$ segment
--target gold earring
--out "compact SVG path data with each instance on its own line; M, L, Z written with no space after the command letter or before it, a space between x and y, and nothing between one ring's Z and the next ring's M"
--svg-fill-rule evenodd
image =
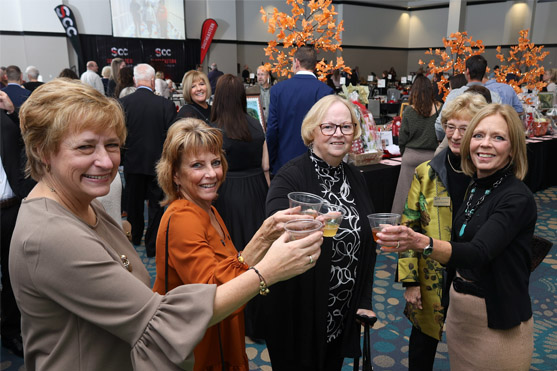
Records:
M49 173L50 173L51 168L50 164L46 164L46 172Z

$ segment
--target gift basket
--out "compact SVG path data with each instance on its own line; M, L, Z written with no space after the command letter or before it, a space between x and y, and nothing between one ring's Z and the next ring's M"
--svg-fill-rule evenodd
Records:
M350 84L348 87L342 86L343 91L339 95L353 103L358 119L358 124L361 129L361 136L353 141L351 150L348 156L348 162L357 166L361 166L375 164L381 161L383 154L381 139L379 134L372 114L367 110L365 106L368 102L369 91L369 87L364 85L354 86Z
M554 119L557 115L557 107L554 107L547 110L545 115L538 109L534 106L527 106L524 113L523 120L525 131L526 137L540 137L549 134L555 134Z

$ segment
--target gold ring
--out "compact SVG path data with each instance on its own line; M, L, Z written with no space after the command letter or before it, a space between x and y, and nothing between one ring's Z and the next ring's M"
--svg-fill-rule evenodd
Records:
M400 246L400 241L397 241L397 245L396 248L398 249Z

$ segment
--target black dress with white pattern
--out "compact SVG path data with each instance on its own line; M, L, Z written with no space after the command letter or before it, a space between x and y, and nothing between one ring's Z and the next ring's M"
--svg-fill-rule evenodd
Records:
M346 316L356 280L360 242L360 228L358 224L360 216L356 208L355 201L345 174L343 161L338 167L333 167L321 159L311 151L310 158L314 165L318 177L321 190L321 196L330 204L342 206L345 214L342 222L332 242L332 255L330 273L328 310L327 321L327 342L336 339L343 330L343 323Z

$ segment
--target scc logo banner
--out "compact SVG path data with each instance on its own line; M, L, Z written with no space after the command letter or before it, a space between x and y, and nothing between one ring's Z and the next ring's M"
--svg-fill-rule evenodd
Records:
M113 57L117 57L128 56L128 48L122 48L112 47L111 50L111 54Z
M157 48L156 47L155 52L156 57L162 57L160 56L168 57L172 55L171 49L165 49Z
M67 6L63 5L55 8L56 13L65 29L68 37L77 36L78 32L75 26L72 14L70 10Z

